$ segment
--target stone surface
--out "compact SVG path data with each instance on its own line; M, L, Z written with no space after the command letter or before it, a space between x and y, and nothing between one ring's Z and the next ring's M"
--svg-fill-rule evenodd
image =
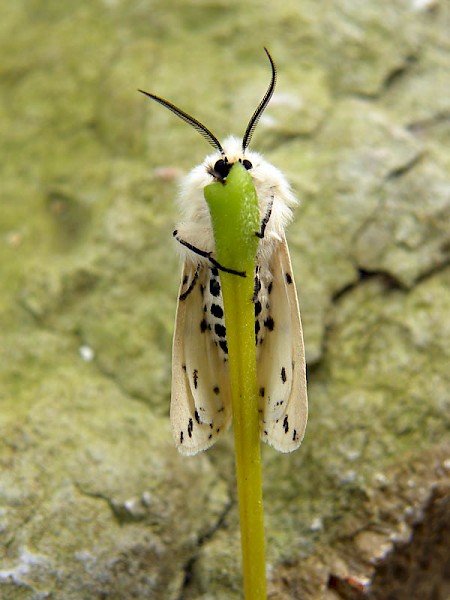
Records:
M268 82L268 65L261 47L267 45L280 68L277 92L256 131L251 145L287 174L302 201L288 235L300 298L308 360L310 419L302 449L289 456L263 448L268 580L270 599L311 598L437 598L448 597L448 548L441 538L449 519L450 440L449 431L450 295L449 4L439 0L360 2L341 0L319 10L312 0L277 2L262 9L257 3L211 2L115 2L67 4L21 0L0 8L2 97L0 101L2 198L0 208L0 595L7 600L152 598L159 600L241 598L240 547L231 434L204 455L185 460L174 451L167 417L170 392L170 353L179 269L171 233L177 218L175 197L180 178L210 151L202 139L174 116L138 95L136 88L147 89L168 98L200 119L219 137L242 133Z

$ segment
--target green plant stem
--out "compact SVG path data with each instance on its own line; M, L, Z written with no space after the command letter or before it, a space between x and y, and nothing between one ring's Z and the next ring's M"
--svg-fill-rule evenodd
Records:
M233 422L235 443L237 479L238 488L245 596L246 600L261 600L266 598L264 531L258 406L257 395L255 338L254 325L254 306L251 300L253 289L253 279L248 278L244 279L224 273L221 279L226 318L227 336L229 352L229 366L232 395Z
M264 524L262 494L257 381L253 296L254 290L254 272L258 239L255 233L260 227L260 221L258 201L250 175L239 163L232 168L225 184L218 183L205 187L205 197L209 205L216 244L217 259L221 265L246 273L246 278L220 271L220 276L226 324L235 444L243 566L245 600L266 600Z

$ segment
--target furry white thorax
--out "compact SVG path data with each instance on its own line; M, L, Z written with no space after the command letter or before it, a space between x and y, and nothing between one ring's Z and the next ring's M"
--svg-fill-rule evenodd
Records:
M258 255L258 263L267 264L277 243L283 238L285 228L293 217L291 208L298 204L285 177L279 170L269 163L258 153L250 150L242 151L242 141L234 137L230 136L223 141L223 148L229 163L233 163L245 159L249 160L252 164L252 168L248 171L252 177L257 194L259 203L261 222L267 213L270 202L273 198L271 215L266 227L264 238L259 244ZM210 172L218 160L224 157L218 152L206 157L202 164L194 168L183 180L178 200L183 220L177 227L179 237L197 247L207 252L213 252L215 248L212 226L208 207L204 197L204 187L216 181ZM189 263L196 263L206 261L183 246L177 244L183 260Z

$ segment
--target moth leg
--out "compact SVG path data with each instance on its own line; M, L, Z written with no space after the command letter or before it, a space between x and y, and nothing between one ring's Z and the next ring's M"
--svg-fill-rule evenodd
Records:
M178 236L178 232L176 229L173 233L173 235L178 242L183 245L196 254L203 257L208 259L213 266L222 271L242 277L246 277L245 271L239 271L222 266L218 261L211 256L212 252L207 252L200 249L179 237Z
M267 211L261 223L261 226L260 231L254 233L258 238L262 239L264 238L265 230L270 218L272 210L273 204L273 194L269 203Z
M186 300L186 299L193 290L194 289L198 279L199 274L200 264L198 264L194 276L187 289L179 296L179 300L182 301Z

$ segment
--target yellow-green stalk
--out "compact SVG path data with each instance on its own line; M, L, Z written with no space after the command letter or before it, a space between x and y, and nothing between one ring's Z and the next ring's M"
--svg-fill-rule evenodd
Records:
M258 406L255 337L255 319L253 297L256 254L259 238L255 235L260 229L260 215L257 195L250 175L240 163L235 163L229 173L225 183L213 183L205 188L204 193L210 211L214 234L217 260L224 267L246 273L245 277L220 271L220 277L224 307L232 397L232 408L235 445L243 566L245 600L266 600L265 555Z

